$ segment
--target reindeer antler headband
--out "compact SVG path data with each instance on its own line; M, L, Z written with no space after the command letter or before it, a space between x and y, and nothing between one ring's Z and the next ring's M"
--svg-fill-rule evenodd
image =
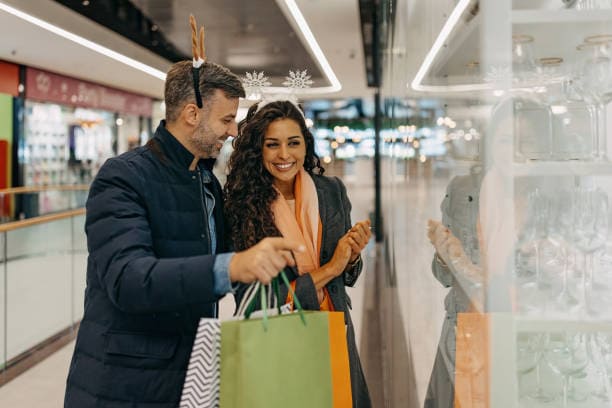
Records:
M195 18L192 13L189 19L190 23L192 39L193 69L192 67L193 83L195 92L196 102L199 109L203 107L199 84L199 74L200 68L204 63L206 59L204 41L204 28L200 26L199 37Z

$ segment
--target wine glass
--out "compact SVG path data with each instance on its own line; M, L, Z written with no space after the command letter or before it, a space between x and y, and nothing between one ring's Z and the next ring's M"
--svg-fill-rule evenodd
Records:
M608 386L609 388L609 379L606 365L602 350L603 349L598 342L597 337L599 333L594 333L589 336L587 344L587 351L592 362L601 380L598 389L592 391L592 395L599 400L606 402L610 401Z
M536 281L539 289L549 289L551 286L549 281L544 277L543 266L543 247L544 241L548 239L549 225L549 221L551 213L551 203L548 197L542 194L538 188L528 195L528 201L531 205L532 216L530 222L534 225L535 263Z
M533 371L537 367L540 356L537 347L540 334L536 333L518 333L517 337L516 360L516 366L518 379L519 397L520 399L524 394L524 390L523 379L525 375Z
M572 200L572 195L568 190L563 190L558 193L556 202L550 218L550 230L549 239L553 244L558 246L562 254L562 287L561 292L554 298L555 309L559 311L566 311L578 305L579 301L571 292L568 285L569 263L569 258L568 254L570 250L568 242L571 238L574 225L574 206Z
M563 334L557 334L551 335L545 354L547 363L554 372L562 376L563 382L563 408L567 408L568 404L568 393L570 377L580 373L587 367L589 360L586 345L587 343L586 334L582 333L567 333Z
M608 231L608 201L607 194L598 188L593 190L577 189L576 191L577 197L576 202L574 232L574 240L576 247L584 254L583 273L583 292L586 311L590 314L598 314L602 312L592 308L589 302L593 291L607 288L598 288L599 283L595 272L594 263L595 252L604 247L607 239Z
M536 353L536 357L537 361L535 369L536 383L536 388L532 393L528 395L530 398L539 403L546 403L552 401L554 397L546 392L542 385L542 366L545 360L544 354L548 347L549 335L545 333L535 333L531 339L533 347Z

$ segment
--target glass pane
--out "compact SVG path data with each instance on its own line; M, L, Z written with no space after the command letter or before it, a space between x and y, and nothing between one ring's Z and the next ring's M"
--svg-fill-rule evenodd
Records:
M6 333L5 309L6 303L5 279L6 267L6 258L5 254L6 244L6 233L0 233L0 370L5 367L6 359L5 351L6 349L5 345Z
M88 254L86 236L84 229L85 221L85 215L72 217L73 241L72 261L73 263L72 271L73 291L73 311L72 320L74 324L81 319L84 311L84 298L86 283L87 259Z
M14 230L7 233L7 340L7 360L11 359L71 325L72 290L71 276L71 219L63 219L57 221Z

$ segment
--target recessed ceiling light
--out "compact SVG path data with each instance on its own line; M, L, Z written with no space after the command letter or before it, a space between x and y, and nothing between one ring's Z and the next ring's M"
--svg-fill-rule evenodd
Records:
M305 94L327 93L336 92L341 90L342 86L331 67L308 25L295 0L284 0L286 6L306 41L323 72L332 86L308 88L301 91ZM289 91L284 87L271 87L273 91L277 91L280 93ZM283 0L276 0L278 4Z
M412 83L408 83L407 87L416 91L429 92L463 92L485 90L490 89L490 84L472 84L450 85L423 85L425 77L431 68L440 51L445 47L449 37L460 21L461 17L473 0L459 0L446 22L440 31L433 45L427 54Z
M88 0L83 0L82 3L83 6L88 6L90 3L90 1Z
M162 80L166 79L166 73L112 50L92 41L56 26L45 21L0 2L0 10L5 12L41 28L100 54L110 58Z

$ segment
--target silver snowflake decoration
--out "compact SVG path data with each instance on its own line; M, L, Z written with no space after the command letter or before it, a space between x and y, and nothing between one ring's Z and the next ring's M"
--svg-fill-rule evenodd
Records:
M300 71L300 70L294 71L289 70L289 76L284 78L287 80L282 84L285 86L294 89L300 89L309 88L314 82L310 80L311 76L307 74L307 70Z
M242 78L243 87L244 85L247 95L247 99L254 100L261 99L264 88L268 87L272 84L268 81L268 77L264 75L263 71L258 72L254 70L252 73L248 72L244 75L246 76Z
M258 72L254 71L251 73L247 72L245 76L242 80L243 84L246 88L250 88L254 89L266 87L270 86L272 84L268 81L268 77L264 75L264 71Z

